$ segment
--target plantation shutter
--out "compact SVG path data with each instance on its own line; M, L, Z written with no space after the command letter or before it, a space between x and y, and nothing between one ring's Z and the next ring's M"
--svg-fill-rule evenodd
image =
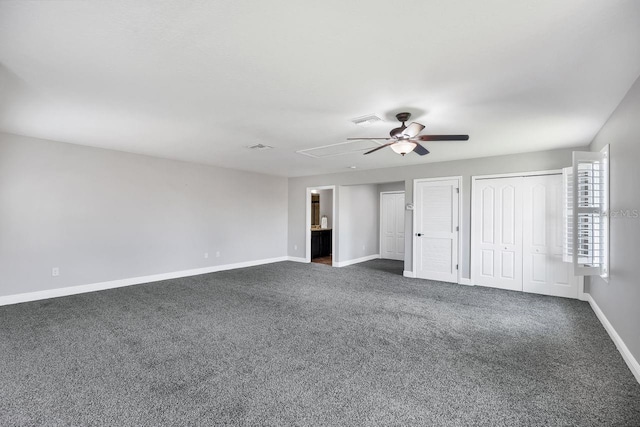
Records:
M573 152L573 167L563 169L565 185L565 237L564 260L573 263L575 275L598 275L608 277L608 241L609 219L608 180L609 173L608 166L608 145L602 152Z
M569 263L573 263L573 166L563 168L563 191L564 195L563 206L563 261Z

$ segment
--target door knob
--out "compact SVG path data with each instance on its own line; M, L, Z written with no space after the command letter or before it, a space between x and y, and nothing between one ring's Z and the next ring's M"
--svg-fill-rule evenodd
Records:
M421 236L424 234L420 233L416 233L416 236L420 237Z

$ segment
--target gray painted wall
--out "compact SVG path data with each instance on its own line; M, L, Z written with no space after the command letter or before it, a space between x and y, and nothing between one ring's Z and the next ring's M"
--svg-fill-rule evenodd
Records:
M342 262L380 253L379 252L379 195L376 185L357 185L353 186L340 186L338 193L338 206L339 224L337 236L338 250L338 261Z
M610 219L610 276L608 284L599 277L589 277L588 282L588 291L632 353L636 360L640 360L640 276L638 272L638 263L640 259L640 218L632 213L640 211L640 192L637 187L640 181L640 79L638 79L591 144L591 151L598 151L608 143L610 147L610 209L612 213L630 211L631 216L612 215Z
M413 197L413 180L421 178L456 176L463 176L463 197L462 206L463 218L461 230L463 239L462 252L462 277L469 277L470 243L470 224L471 176L504 173L557 169L570 165L572 151L586 147L545 151L447 162L431 163L411 166L349 172L303 177L289 178L288 194L289 208L288 255L298 257L305 257L305 198L307 187L330 185L339 185L378 184L391 182L404 181L406 186L405 196L408 203ZM405 270L412 270L412 232L412 217L410 211L405 211L406 252ZM341 226L341 218L337 218L337 223Z
M0 296L226 264L285 256L287 228L287 180L282 178L50 141L0 133ZM60 277L52 277L52 267L60 267ZM209 259L204 259L204 252L209 252Z

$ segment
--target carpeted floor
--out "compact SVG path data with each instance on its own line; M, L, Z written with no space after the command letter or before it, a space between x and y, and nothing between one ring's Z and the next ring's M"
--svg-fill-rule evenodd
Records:
M377 260L344 268L287 262L11 306L0 307L0 425L154 426L163 425L345 425L640 426L640 388L588 304L578 301L477 287L471 287L403 278L401 262Z

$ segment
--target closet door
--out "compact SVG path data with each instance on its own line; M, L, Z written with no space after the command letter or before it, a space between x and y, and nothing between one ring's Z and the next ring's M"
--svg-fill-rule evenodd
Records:
M523 192L523 291L555 296L578 298L578 279L573 275L572 264L562 262L562 241L563 237L562 216L562 175L545 175L525 178Z
M403 191L402 193L381 193L381 210L380 214L381 230L381 258L399 260L404 260L404 243L405 245L404 216L405 195Z
M519 177L512 178L486 179L474 181L474 200L472 208L472 226L473 242L472 255L475 259L473 277L476 285L486 286L519 291L523 290L522 273L522 194L523 178Z

